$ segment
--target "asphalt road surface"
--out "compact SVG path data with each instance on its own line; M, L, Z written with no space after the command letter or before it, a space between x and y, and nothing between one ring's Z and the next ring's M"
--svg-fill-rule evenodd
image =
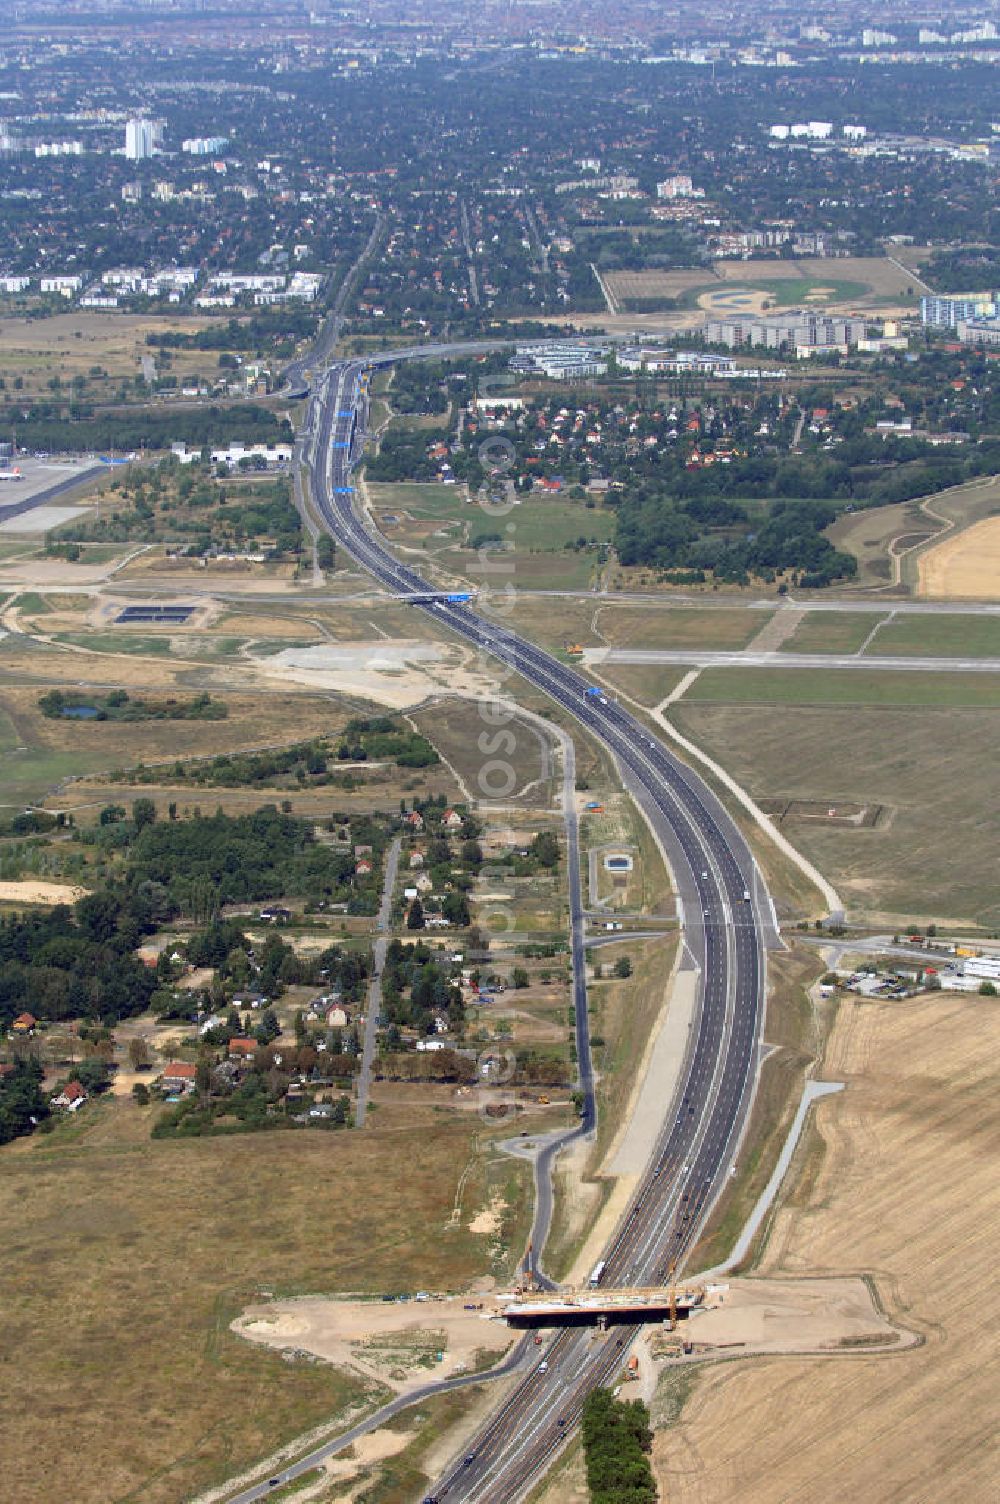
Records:
M362 1053L355 1112L355 1122L358 1129L365 1126L371 1077L382 999L382 979L388 947L388 937L393 893L397 876L402 838L396 837L387 852L383 889L376 925L379 937L375 940L373 973L369 983Z
M763 652L750 649L728 652L695 649L670 650L627 648L595 648L587 653L594 666L627 665L654 665L700 667L786 668L808 670L853 670L964 673L997 673L1000 669L1000 660L993 658L975 658L896 656L877 654L812 654L779 651Z

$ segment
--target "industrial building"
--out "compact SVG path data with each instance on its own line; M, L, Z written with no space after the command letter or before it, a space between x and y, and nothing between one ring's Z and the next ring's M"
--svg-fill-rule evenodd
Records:
M940 974L940 985L942 990L968 993L978 993L985 983L990 983L1000 991L1000 955L990 954L966 957L962 962L960 969L948 969Z
M635 346L621 348L617 354L617 364L620 369L628 371L645 371L650 374L678 375L683 374L716 375L729 375L737 370L735 358L698 351L668 351L652 348Z
M223 448L214 448L209 452L212 464L225 464L231 469L238 467L241 461L263 461L267 469L275 469L290 464L292 456L292 446L285 444L264 445L235 443ZM185 443L176 443L171 446L171 452L182 465L202 460L202 449L189 449Z
M574 380L591 378L604 375L607 369L608 346L586 345L563 341L548 341L540 343L518 345L509 365L511 370L524 374L542 375L554 380Z

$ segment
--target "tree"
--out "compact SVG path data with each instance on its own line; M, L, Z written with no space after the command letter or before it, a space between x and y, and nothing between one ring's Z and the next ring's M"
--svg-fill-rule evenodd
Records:
M153 824L156 818L156 810L154 802L148 798L139 798L132 803L132 817L137 833L146 827Z
M132 1094L137 1106L143 1107L148 1105L150 1101L150 1094L147 1086L141 1082L136 1082L133 1087Z
M75 914L80 927L88 939L101 944L109 942L116 934L121 913L121 904L115 896L107 891L90 894L79 900L75 906Z
M195 1085L199 1096L203 1098L208 1096L211 1088L212 1074L212 1063L207 1054L203 1053L199 1056L196 1066Z
M984 980L978 990L980 996L997 997L997 987L991 980Z
M519 990L528 987L529 983L529 976L527 970L523 967L517 966L512 969L512 983L514 988Z
M129 1062L134 1070L146 1070L150 1068L151 1058L149 1047L146 1041L141 1038L134 1038L129 1041L127 1051Z
M420 930L425 927L425 920L423 907L419 897L413 900L408 911L406 922L407 929L413 931Z
M269 1044L279 1037L281 1031L279 1022L273 1008L266 1008L262 1014L260 1022L255 1032L255 1036L262 1045Z
M542 866L552 868L558 865L559 857L559 844L555 835L551 832L544 831L537 834L533 839L530 846L531 853Z
M442 902L442 915L451 923L459 927L464 927L468 925L470 920L470 912L469 905L464 893L456 892L448 892Z
M36 1125L49 1116L48 1103L41 1089L43 1071L39 1062L30 1057L15 1060L12 1071L0 1079L0 1144L6 1143L17 1137L30 1134Z
M100 1057L94 1056L79 1062L74 1071L74 1078L79 1081L86 1091L92 1094L97 1094L106 1090L110 1083L110 1073L107 1065Z
M615 961L613 970L615 978L624 979L630 976L633 970L631 961L628 956L621 956Z
M463 841L461 848L461 861L465 866L477 869L482 866L483 858L482 849L478 841L474 839Z
M606 1388L591 1391L584 1402L582 1431L590 1498L603 1504L655 1504L657 1492L648 1457L653 1442L647 1407L640 1401L619 1401Z

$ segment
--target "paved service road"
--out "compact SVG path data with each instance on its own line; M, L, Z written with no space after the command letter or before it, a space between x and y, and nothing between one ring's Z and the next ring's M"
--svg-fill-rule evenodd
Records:
M382 1002L381 982L388 946L388 937L393 893L397 877L401 846L401 837L395 837L387 853L382 897L376 923L379 934L374 946L374 960L373 973L369 983L364 1036L355 1111L355 1123L358 1128L364 1127L366 1117L373 1060Z
M699 976L699 1000L679 1091L670 1104L648 1168L605 1255L602 1279L613 1286L661 1284L689 1251L729 1176L755 1091L764 1007L766 946L777 941L773 909L746 842L730 817L700 778L605 691L465 602L450 600L393 557L380 538L355 511L351 472L362 451L367 404L366 366L348 360L328 369L314 386L303 449L317 514L338 542L395 597L400 595L557 701L612 752L627 786L645 812L673 867L686 947ZM630 1335L618 1331L563 1330L545 1347L528 1349L523 1377L428 1495L444 1504L508 1504L523 1497L557 1454L577 1421L587 1393L620 1369ZM494 348L438 345L372 355L369 366ZM582 1128L594 1123L593 1084L586 1080ZM316 1452L281 1474L282 1481L315 1465L321 1454ZM578 1033L586 1027L586 998L581 984L576 995ZM267 1495L264 1484L239 1496L240 1504ZM583 943L582 924L574 923L574 945ZM348 1443L340 1437L322 1456Z

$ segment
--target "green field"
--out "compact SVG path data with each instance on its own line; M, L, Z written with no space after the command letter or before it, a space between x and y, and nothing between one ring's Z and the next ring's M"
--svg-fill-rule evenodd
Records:
M765 275L754 276L752 272L742 276L742 270L739 279L713 282L691 288L683 293L677 301L682 308L699 308L699 298L707 294L717 295L721 292L739 293L743 288L764 294L775 307L815 306L820 309L831 303L858 302L871 296L871 288L865 284L854 280L818 277L769 278ZM725 317L747 311L732 305L729 310L720 304L712 310L711 317ZM818 288L829 289L822 297L810 298L809 294Z
M715 668L704 671L687 691L681 703L806 706L838 705L920 707L989 708L1000 707L1000 677L979 673L951 674L946 672L732 668Z
M561 550L565 544L583 536L609 542L614 533L615 519L610 511L561 496L544 497L530 494L498 519L469 499L464 487L435 484L369 484L373 505L379 510L406 512L412 517L445 523L456 520L467 523L470 538L482 533L499 533L513 541L516 550L541 551Z
M897 616L882 626L866 652L874 656L923 656L1000 658L1000 615L938 614L905 614Z
M586 599L554 601L523 595L517 601L512 617L519 629L539 643L557 650L571 642L586 647L611 647L737 649L744 647L767 624L772 612L721 607L674 607L667 600L646 608L616 601L614 595L600 597L600 601Z
M677 607L655 610L621 606L601 609L596 618L600 638L616 647L632 646L653 649L701 648L722 650L743 648L766 626L774 613L767 611L719 608Z
M171 655L171 642L168 637L134 636L128 633L103 633L95 631L84 633L66 633L54 634L53 641L86 648L98 653L165 657Z
M0 807L18 809L44 798L47 792L67 778L97 771L107 765L107 758L99 753L64 752L33 748L0 752Z
M601 542L611 542L615 528L615 518L612 512L599 507L588 508L584 502L561 498L536 496L532 494L525 497L519 506L515 507L501 524L491 521L487 512L482 512L482 531L505 531L514 543L516 551L558 551L581 536ZM473 531L480 531L478 523Z
M53 608L46 598L35 592L25 592L18 596L16 604L24 616L34 616L50 612Z
M831 612L817 610L808 612L800 622L792 635L782 644L782 651L809 653L849 654L857 652L873 629L885 617L875 612Z
M89 754L76 751L58 751L36 746L25 746L13 720L4 710L0 709L0 808L20 809L42 798L50 788L72 775L96 770L106 764L107 757L99 752Z
M667 667L612 664L599 665L595 675L601 682L605 682L612 688L646 706L655 706L668 696L688 670Z
M373 506L379 510L404 511L413 515L445 521L460 517L470 517L477 514L469 500L465 487L460 485L451 486L435 483L380 483L368 482L368 489Z
M915 922L950 920L977 923L993 931L1000 922L1000 892L996 880L996 852L1000 834L1000 805L994 797L997 737L1000 733L1000 683L986 675L979 677L993 689L992 708L954 710L939 700L937 709L924 700L918 709L883 698L865 705L786 705L779 716L769 705L680 703L669 712L676 726L714 757L758 800L803 801L782 820L781 831L834 884L850 912L893 929ZM824 809L842 801L879 810L875 823L853 825L824 818ZM948 675L823 673L820 684L837 684L849 677L877 684L886 679L949 682Z

